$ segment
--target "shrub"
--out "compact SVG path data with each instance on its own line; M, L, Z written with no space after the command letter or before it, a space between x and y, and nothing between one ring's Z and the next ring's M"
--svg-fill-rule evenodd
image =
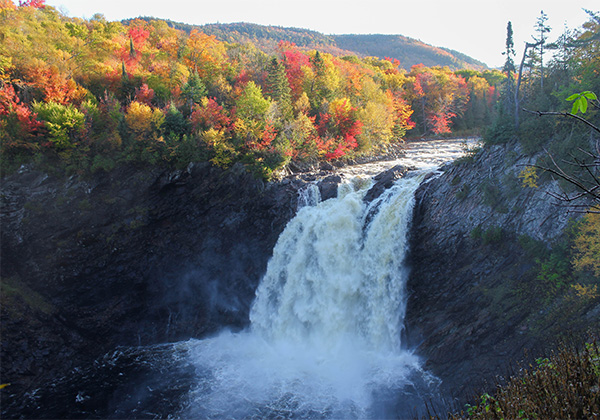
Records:
M514 117L508 113L501 112L499 116L487 131L484 137L484 142L487 144L504 144L509 142L515 138L516 134L514 124Z
M540 265L539 271L536 280L538 285L541 289L540 292L546 296L546 301L558 295L564 288L567 284L571 283L570 271L570 261L565 249L560 246L555 246L547 259L537 261Z
M500 243L504 239L504 235L503 231L501 227L491 227L482 233L481 237L484 245Z
M600 410L600 396L599 392L600 374L600 351L596 341L586 344L583 349L571 349L563 346L549 357L536 359L534 364L530 364L521 376L511 378L506 386L498 385L494 395L482 394L474 405L467 405L466 412L450 414L449 418L494 419L573 419L596 418Z
M467 197L470 191L470 186L467 184L463 184L458 190L455 195L457 199L462 201L463 200Z
M548 248L544 242L535 239L527 235L520 235L518 239L519 244L525 252L527 256L533 259L540 259L544 257L548 254Z
M477 240L481 239L483 230L482 229L481 225L479 225L477 226L471 230L470 237L475 240Z
M479 188L482 193L483 197L483 203L488 206L497 211L505 214L508 210L506 207L505 200L502 195L500 188L494 183L490 180L487 180L480 184Z
M529 118L522 122L519 131L519 139L525 153L529 155L533 155L541 151L544 145L551 139L555 132L554 127L551 120L540 118L542 117L532 117L534 118Z

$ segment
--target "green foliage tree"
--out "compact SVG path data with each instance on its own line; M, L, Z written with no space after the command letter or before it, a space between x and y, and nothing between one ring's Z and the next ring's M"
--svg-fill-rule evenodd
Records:
M52 102L46 103L36 101L33 105L33 111L37 114L39 119L44 122L44 126L48 131L48 138L55 146L59 150L74 148L85 122L85 115L72 105L64 105Z
M161 127L164 133L167 140L179 141L182 137L188 133L189 129L189 125L188 121L181 112L177 109L173 103L171 103L165 115L164 121Z
M507 25L506 46L503 54L506 58L502 70L506 76L504 82L503 101L506 111L511 112L512 108L515 87L514 86L515 82L514 75L516 70L514 60L515 54L513 36L512 22L510 20Z
M293 112L291 100L291 91L286 74L285 66L274 56L269 63L265 92L271 99L277 103L283 120L288 121L293 118Z
M257 84L252 81L250 81L245 87L236 102L236 108L237 112L236 115L240 118L247 121L259 121L263 123L265 122L266 116L271 103L269 99L264 98L262 90Z
M183 87L181 95L187 102L187 108L189 111L188 115L192 113L194 105L200 103L203 97L205 97L207 93L206 87L200 78L196 70L194 70L190 75L187 81Z
M533 37L535 44L534 50L537 54L532 54L530 67L535 67L536 62L539 66L539 79L542 93L544 89L544 57L547 47L548 34L552 29L547 25L548 15L542 10L536 22L535 27L536 36Z

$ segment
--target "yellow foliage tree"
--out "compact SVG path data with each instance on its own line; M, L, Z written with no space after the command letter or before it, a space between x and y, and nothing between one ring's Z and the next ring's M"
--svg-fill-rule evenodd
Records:
M214 156L210 161L214 164L220 167L225 168L229 167L232 163L236 154L235 150L228 141L224 130L218 130L211 128L202 133L200 137L204 142L213 152Z
M579 270L591 270L596 277L600 277L600 213L592 213L584 217L580 226L579 233L574 242L575 257L573 261L574 267Z
M151 137L158 139L158 131L164 120L164 114L158 109L153 109L149 106L134 100L129 106L125 115L125 120L128 127L133 133L136 140L140 141L145 140Z
M538 188L537 179L538 181L538 175L535 167L529 166L520 172L518 176L522 181L522 185L525 187L534 188Z
M211 36L193 29L187 40L187 47L189 52L186 58L187 65L191 68L195 69L203 79L212 80L217 77L222 69L223 65L226 61L226 52L225 45L221 42L217 40L215 36Z
M12 9L12 10L16 9L16 7L12 0L0 0L0 10L5 9Z
M393 98L389 92L385 92L370 78L365 78L362 88L360 98L364 105L359 111L358 116L363 125L361 134L357 138L361 150L367 150L375 145L388 143L393 139L394 117L394 105Z

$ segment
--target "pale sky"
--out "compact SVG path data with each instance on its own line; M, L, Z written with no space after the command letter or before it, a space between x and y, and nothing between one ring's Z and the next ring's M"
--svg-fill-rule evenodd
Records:
M523 43L531 40L536 20L542 10L550 17L547 23L552 29L550 40L554 39L562 33L566 24L570 28L579 28L588 18L582 8L598 12L600 8L598 0L372 0L163 0L104 0L100 1L72 0L47 0L46 3L57 8L69 16L88 18L99 12L111 21L141 16L150 16L193 24L244 22L287 27L305 28L328 34L398 34L414 38L435 46L451 48L484 62L492 67L502 66L505 58L501 55L505 48L507 21L512 21L517 61L521 59Z

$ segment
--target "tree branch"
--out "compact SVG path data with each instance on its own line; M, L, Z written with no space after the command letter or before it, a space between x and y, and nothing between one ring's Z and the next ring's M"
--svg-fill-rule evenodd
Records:
M533 111L522 108L523 111L540 116L550 115L553 116L562 116L574 118L584 123L600 134L600 128L596 126L587 120L577 115L567 112L563 112L541 111Z

